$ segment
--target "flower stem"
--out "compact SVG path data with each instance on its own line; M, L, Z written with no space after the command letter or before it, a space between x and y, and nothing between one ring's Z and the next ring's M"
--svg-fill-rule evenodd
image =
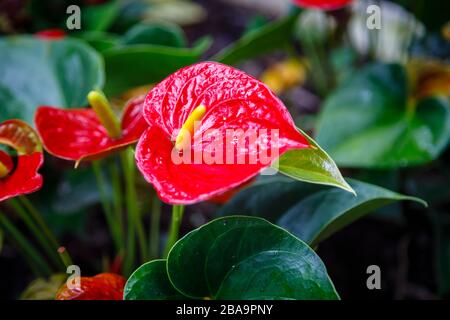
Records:
M4 213L0 212L0 226L4 229L6 233L10 235L22 252L26 260L30 260L29 266L37 276L49 276L52 274L52 270L48 264L42 257L36 249L37 248L33 247L20 231L9 221Z
M56 266L64 268L64 266L57 253L57 247L54 247L48 239L46 238L44 233L39 228L37 223L27 211L16 199L10 199L9 203L16 213L23 221L46 252L51 260ZM41 217L38 218L41 219Z
M110 204L108 200L106 183L104 179L99 161L92 162L92 166L97 182L98 187L99 189L100 199L103 209L108 226L116 248L118 250L120 250L121 244L120 231L119 227L114 218L112 210Z
M71 258L66 248L64 247L59 247L58 249L58 253L66 268L67 268L71 265L73 265L72 259Z
M128 216L128 242L126 262L124 268L126 275L131 270L134 261L135 231L137 234L137 238L139 243L141 261L144 262L148 260L147 251L147 243L142 223L137 200L137 195L135 183L136 174L133 149L130 147L121 153L121 157L122 161L125 178L126 194L126 204Z
M161 206L161 202L155 193L152 204L152 210L150 232L150 241L149 245L150 247L150 258L155 259L159 258L159 254L160 224Z
M164 258L168 258L167 257L170 251L173 246L177 241L179 236L179 231L181 224L183 216L184 210L184 206L182 205L174 205L172 208L172 219L170 227L167 241L166 246L164 252Z
M121 184L120 171L115 161L110 168L110 172L113 190L113 201L114 213L116 221L119 225L121 244L120 248L123 250L124 243L123 239L124 229L123 216L122 212L123 206L123 201Z

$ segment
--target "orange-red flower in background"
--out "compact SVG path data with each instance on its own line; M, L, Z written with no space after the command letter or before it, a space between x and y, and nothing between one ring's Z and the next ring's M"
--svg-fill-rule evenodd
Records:
M354 1L352 0L293 0L293 2L297 5L301 7L313 9L326 10L334 10L339 9L348 5Z
M43 181L42 177L38 172L43 163L43 156L42 147L38 136L32 128L24 122L19 120L8 120L0 124L0 145L4 145L15 150L16 155L12 155L0 149L0 202L20 195L32 193L41 188Z
M58 291L56 295L56 300L123 300L123 291L126 281L122 276L111 273L104 273L91 277L80 277L80 288L69 288L66 282Z

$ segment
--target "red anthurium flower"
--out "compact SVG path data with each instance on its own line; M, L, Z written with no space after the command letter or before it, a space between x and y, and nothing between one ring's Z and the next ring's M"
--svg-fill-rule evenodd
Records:
M6 152L0 150L0 202L17 196L34 192L41 188L43 181L42 176L37 173L43 163L43 154L41 145L38 136L30 126L19 120L9 120L0 124L0 143L16 150L17 156L15 160Z
M122 276L111 273L104 273L91 277L80 277L80 288L69 288L66 282L58 291L56 295L56 300L123 300L123 291L126 281Z
M325 10L335 10L346 6L353 2L353 0L293 0L293 2L297 5L301 7L314 9Z
M44 145L45 149L51 154L57 157L78 162L82 160L92 160L104 157L111 153L136 142L139 138L146 127L146 123L142 116L142 108L144 100L144 95L128 102L124 110L118 134L116 138L112 138L108 128L101 120L94 109L62 109L44 106L38 108L35 118L35 123Z
M215 196L242 184L270 165L278 156L289 150L309 147L307 140L296 128L288 110L266 85L241 71L219 63L207 62L187 67L176 72L164 80L150 91L144 103L144 117L148 124L148 128L142 136L136 148L136 158L138 167L148 182L152 183L163 201L174 204L187 204L197 202ZM264 157L270 148L270 155Z
M66 37L66 33L64 30L60 29L47 29L35 33L35 36L38 38L46 40L58 40L63 39Z

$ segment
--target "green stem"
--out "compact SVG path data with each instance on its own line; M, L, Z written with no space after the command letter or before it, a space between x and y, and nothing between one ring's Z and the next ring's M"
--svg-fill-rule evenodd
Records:
M47 224L42 217L42 216L38 211L32 204L25 196L20 196L19 200L22 204L28 211L47 237L50 242L56 251L60 246L54 234L50 229Z
M69 266L73 265L73 262L66 248L64 247L59 247L58 249L58 253L66 268L66 270Z
M6 217L4 213L0 212L0 224L7 234L9 234L22 252L25 258L31 262L29 265L30 267L37 276L49 276L52 274L52 270L46 261L42 257L36 249L29 242L23 235Z
M177 241L179 236L179 231L181 224L183 216L184 210L184 206L182 205L174 205L172 208L172 218L171 225L169 230L168 237L166 245L164 252L164 258L168 258L167 257L170 251L173 246Z
M159 255L160 223L161 207L161 202L155 193L152 204L152 210L150 232L150 244L149 242L150 250L150 255L151 259L158 259Z
M121 245L120 236L120 232L119 227L115 220L107 195L107 185L104 179L99 161L92 162L92 167L96 178L97 184L99 189L100 199L103 209L108 226L109 229L114 242L114 244L117 250L120 250Z
M49 257L56 266L64 268L64 266L57 253L57 247L54 247L45 236L43 232L38 228L37 223L35 223L28 212L26 211L16 199L10 199L9 203L19 217L23 220L25 224L29 229L49 256Z
M114 210L115 218L119 225L121 244L121 249L123 249L124 241L123 242L124 226L122 210L123 206L123 201L120 175L120 171L115 161L110 168L113 191L113 198Z
M135 231L137 234L137 238L139 243L141 261L144 262L148 260L147 253L147 243L139 210L137 200L136 184L135 180L136 176L134 157L134 150L130 147L120 154L121 156L125 178L126 194L126 204L128 216L128 245L126 262L124 268L125 271L130 271L134 261Z

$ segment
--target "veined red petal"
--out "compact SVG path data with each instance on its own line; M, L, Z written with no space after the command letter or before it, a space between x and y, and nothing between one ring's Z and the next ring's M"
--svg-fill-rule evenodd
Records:
M13 172L5 178L0 180L0 202L20 195L32 193L40 189L43 183L43 178L38 172L43 163L43 152L36 152L29 155L19 155L17 161L17 165Z
M56 300L123 300L123 291L126 281L122 276L111 273L105 273L90 277L80 277L80 289L69 289L66 283L57 291Z
M329 10L335 10L346 6L353 2L353 0L293 0L293 2L297 5L301 7L314 9Z
M126 107L122 119L122 136L117 139L110 138L106 130L101 124L95 112L91 109L62 109L44 106L37 109L35 120L36 126L44 145L45 149L51 154L63 159L76 161L85 160L91 160L104 157L111 153L136 142L147 126L142 116L142 107L144 100L143 96L130 101Z
M161 82L147 95L144 105L144 116L150 127L141 137L136 150L137 165L147 181L153 184L162 200L169 203L184 204L194 203L224 192L243 183L257 174L277 158L273 156L268 161L262 162L262 153L274 146L280 155L291 149L307 148L309 144L304 136L299 133L287 109L266 85L241 71L219 63L205 62L184 68L176 72ZM198 154L212 158L221 150L224 155L230 153L230 143L217 144L217 136L224 142L229 132L244 132L254 131L258 132L258 141L265 140L265 146L257 149L255 143L231 144L231 160L223 158L222 162L211 163L206 161L186 163L175 163L172 158L174 132L180 129L193 110L200 105L206 106L206 110L200 126L193 135L192 154ZM238 162L239 158L248 158L255 156L257 160ZM277 141L270 134L277 131Z

